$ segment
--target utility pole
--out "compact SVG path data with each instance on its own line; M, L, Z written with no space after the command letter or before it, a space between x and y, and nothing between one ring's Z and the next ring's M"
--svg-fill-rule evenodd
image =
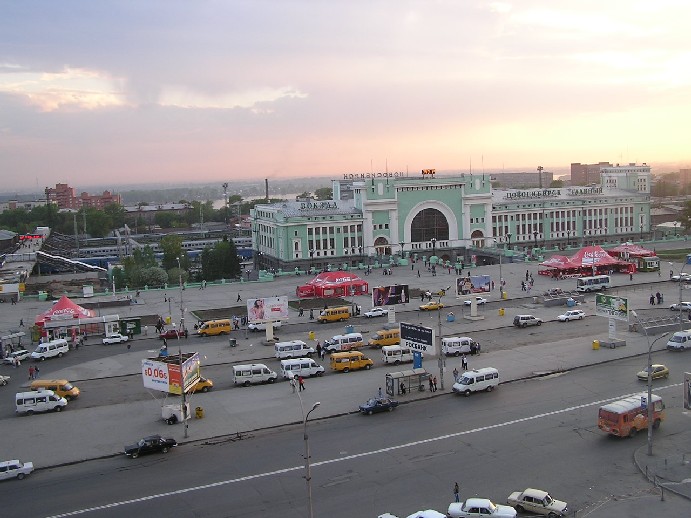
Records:
M181 415L183 416L184 430L184 437L188 439L188 421L187 402L185 389L184 384L183 359L182 353L179 347L179 364L181 380Z

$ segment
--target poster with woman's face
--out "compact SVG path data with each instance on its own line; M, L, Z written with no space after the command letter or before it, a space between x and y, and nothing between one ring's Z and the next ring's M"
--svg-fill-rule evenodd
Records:
M248 318L250 322L286 319L288 318L288 299L285 295L280 297L271 297L252 299L247 299L247 304Z
M409 296L408 285L392 285L390 286L376 287L372 289L373 297L373 307L382 306L386 306L400 304L409 302Z

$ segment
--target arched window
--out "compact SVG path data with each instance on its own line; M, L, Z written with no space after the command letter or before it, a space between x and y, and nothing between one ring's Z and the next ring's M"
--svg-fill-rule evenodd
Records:
M411 242L422 242L429 241L433 238L440 240L449 240L449 227L447 219L439 210L433 208L429 208L421 211L414 217L411 226Z

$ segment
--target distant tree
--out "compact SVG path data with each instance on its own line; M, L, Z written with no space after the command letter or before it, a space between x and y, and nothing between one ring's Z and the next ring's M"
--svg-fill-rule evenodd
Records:
M124 207L118 204L113 203L105 206L103 210L111 219L112 228L120 228L124 226L125 220L125 211Z
M562 180L552 180L550 184L550 188L560 188L564 187L564 181Z
M163 237L160 242L160 245L163 252L163 257L161 261L161 266L166 270L170 270L178 267L178 258L186 259L186 255L182 251L182 237L174 234L170 234ZM188 266L181 263L181 266Z
M677 184L666 180L661 179L656 182L651 188L651 195L655 197L660 197L675 196L679 194L679 188Z
M164 286L168 281L168 276L166 271L159 267L155 267L151 268L145 268L139 271L139 282L132 287L141 288L145 286Z
M322 187L324 188L319 188L314 191L315 198L320 201L333 200L333 189L328 187Z
M201 258L202 272L202 279L210 281L216 280L222 278L234 278L240 276L240 261L237 255L235 244L224 236L223 240L212 247L206 247L202 252Z
M188 282L189 274L185 269L176 267L171 269L167 271L168 279L168 284L172 286L175 285L175 286L179 285L181 279L183 284L183 285Z
M683 208L681 215L680 213L680 219L686 231L691 228L691 201L686 201Z

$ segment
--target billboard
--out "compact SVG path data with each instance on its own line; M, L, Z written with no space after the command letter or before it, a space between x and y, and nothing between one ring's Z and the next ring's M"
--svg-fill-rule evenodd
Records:
M405 323L401 322L400 325L401 346L405 347L409 347L414 350L422 352L429 355L434 355L435 349L434 344L435 334L433 329L417 325Z
M397 284L395 285L374 287L372 291L372 304L374 307L381 306L386 306L400 304L409 302L409 289L408 285L401 285Z
M151 358L142 360L142 374L144 387L154 390L178 395L182 393L181 386L187 392L200 379L200 362L199 353L183 353L185 354L171 356L164 358ZM179 364L182 358L182 368Z
M472 293L482 293L491 291L491 277L488 275L474 275L476 276L458 277L456 279L456 296L466 295Z
M596 315L623 321L628 321L628 302L627 298L618 296L613 296L601 294L596 294Z
M270 321L288 318L288 300L287 296L281 296L279 297L271 297L252 299L247 299L247 304L248 318L250 322Z

